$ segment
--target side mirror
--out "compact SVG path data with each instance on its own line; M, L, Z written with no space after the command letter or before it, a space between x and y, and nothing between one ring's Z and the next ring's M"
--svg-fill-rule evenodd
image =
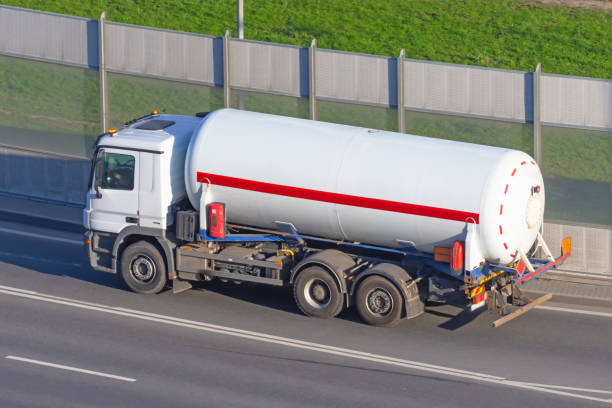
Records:
M100 187L102 180L102 162L101 155L96 162L95 177L94 187L95 189L96 194L96 198L101 198L102 196L100 189Z

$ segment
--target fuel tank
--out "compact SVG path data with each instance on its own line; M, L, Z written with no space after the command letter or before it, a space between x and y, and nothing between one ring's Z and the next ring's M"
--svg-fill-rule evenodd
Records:
M468 223L474 223L480 252L487 261L509 264L519 248L526 253L533 244L543 221L545 194L542 174L534 159L520 151L357 127L229 109L222 109L208 114L193 134L186 157L185 180L188 197L194 208L199 209L201 193L208 187L214 201L225 203L227 222L266 228L276 228L276 222L291 222L300 233L341 240L398 248L411 244L421 251L431 253L435 246L451 246L455 240L465 240Z

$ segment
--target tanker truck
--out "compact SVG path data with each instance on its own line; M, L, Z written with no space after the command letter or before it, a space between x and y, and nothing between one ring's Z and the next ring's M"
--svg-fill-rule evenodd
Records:
M541 235L545 202L543 178L535 159L519 151L329 123L229 109L187 116L151 113L97 137L83 218L87 251L92 269L121 274L128 288L142 294L155 294L170 286L175 294L192 287L193 282L214 280L291 287L298 308L308 316L331 318L354 306L365 323L388 327L421 314L427 302L452 304L472 312L485 307L509 319L548 299L550 295L531 301L520 293L520 284L564 261L571 253L571 239L561 241L561 256L554 258Z

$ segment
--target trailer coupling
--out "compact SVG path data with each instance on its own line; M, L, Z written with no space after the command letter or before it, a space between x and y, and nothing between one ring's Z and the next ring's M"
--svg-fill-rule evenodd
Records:
M495 312L501 317L492 323L492 327L498 327L510 321L552 298L552 294L548 293L536 299L532 300L523 295L518 285L542 273L563 263L567 258L571 256L571 241L569 237L562 241L561 256L555 259L545 247L548 263L544 260L530 259L521 254L521 258L515 272L516 273L514 281L501 286L491 285L490 293L486 301L488 309ZM514 310L509 311L510 307Z
M568 258L571 256L571 238L567 237L562 240L561 249L561 256L555 259L543 240L540 234L538 232L538 241L545 253L547 259L529 259L522 251L518 250L519 260L516 270L515 284L520 284L552 268L555 268L563 263Z

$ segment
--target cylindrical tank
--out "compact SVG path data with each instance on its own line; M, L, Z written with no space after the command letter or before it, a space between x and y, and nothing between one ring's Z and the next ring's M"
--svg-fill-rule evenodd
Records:
M208 115L194 132L186 157L185 176L186 188L191 204L198 210L203 181L211 184L212 200L225 203L228 222L265 228L275 228L277 222L291 222L300 233L341 240L353 241L394 248L405 246L405 242L412 242L420 251L432 253L434 246L451 246L453 241L466 239L467 223L475 223L480 253L490 262L511 263L518 248L527 252L534 242L543 220L544 202L544 185L539 167L529 155L514 150L279 116L228 109L221 109Z

